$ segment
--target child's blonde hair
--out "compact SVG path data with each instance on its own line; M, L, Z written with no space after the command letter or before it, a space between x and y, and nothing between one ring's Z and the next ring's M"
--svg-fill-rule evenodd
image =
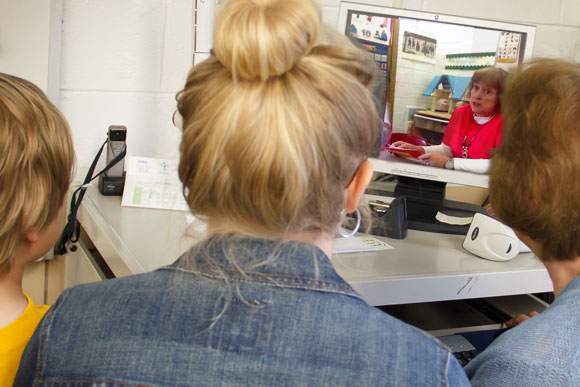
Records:
M297 232L307 230L334 232L345 204L345 190L361 162L370 151L382 126L369 90L376 68L370 55L357 48L336 32L322 29L319 6L312 0L230 0L223 5L215 23L213 56L190 70L185 87L178 95L178 108L184 119L179 176L184 185L186 199L193 214L232 220L258 232Z
M72 141L69 127L64 117L39 88L24 79L0 73L0 275L10 270L15 249L24 239L28 230L34 227L41 230L47 226L58 216L71 180L74 157Z

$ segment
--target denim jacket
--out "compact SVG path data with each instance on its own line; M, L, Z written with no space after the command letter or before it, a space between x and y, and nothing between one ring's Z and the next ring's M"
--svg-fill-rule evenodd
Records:
M484 351L478 355L465 368L474 385L481 386L580 386L580 277L576 277L566 286L550 306L539 315L531 318L502 334Z
M318 248L304 243L227 236L200 243L182 256L173 264L150 273L77 286L64 292L42 321L25 351L15 385L56 386L96 385L101 386L226 386L460 386L469 384L463 369L445 346L429 336L369 305L335 272L328 257Z

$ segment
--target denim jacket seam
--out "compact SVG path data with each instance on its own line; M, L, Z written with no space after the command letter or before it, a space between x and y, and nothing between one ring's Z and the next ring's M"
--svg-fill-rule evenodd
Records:
M97 379L93 380L83 379L66 379L50 380L46 380L43 378L34 378L32 382L37 383L57 384L64 383L87 383L93 385L96 383L105 383L115 385L129 386L146 387L153 387L156 385L148 384L141 384L137 383L125 382L118 381L106 379Z
M265 276L282 278L289 279L293 279L309 281L316 281L316 282L332 284L342 287L347 288L347 287L335 281L321 279L303 276L292 275L282 274L266 273L251 271L246 271L247 274L258 276ZM210 273L214 266L201 264L196 264L194 268L190 271L197 271L204 273ZM228 272L233 273L240 272L236 269L233 269L224 267L220 267L224 272ZM171 265L163 267L169 269L178 269L188 271L189 269L182 268L178 266L172 266ZM206 271L199 268L205 268L208 270ZM193 269L198 268L198 270Z
M295 283L305 285L312 284L314 285L319 284L322 286L328 285L330 289L342 289L345 291L352 291L350 286L341 284L341 283L334 281L302 276L267 273L249 271L245 273L258 277L277 278L288 280L299 280ZM212 267L208 265L196 265L196 267L191 269L187 269L175 266L166 266L160 269L175 270L186 272L199 273L205 275L211 275L215 276L218 275L215 271L211 270ZM246 276L234 274L239 271L233 269L220 267L224 272L228 272L228 277L235 279L248 279ZM271 281L264 281L256 278L256 282L273 282ZM205 267L209 270L204 270L200 267ZM305 282L300 282L301 280Z
M47 361L46 350L52 329L53 317L56 311L63 302L68 298L71 293L71 289L65 289L61 294L58 301L60 305L52 306L48 313L48 314L42 322L41 333L42 333L39 337L39 345L37 357L37 364L40 363L40 368L42 377L44 377L46 370L46 365ZM39 369L38 365L36 368ZM34 379L37 380L36 376Z
M285 288L302 289L314 290L330 292L352 296L358 298L362 298L349 287L330 281L325 281L336 285L337 287L321 286L325 284L307 283L302 282L300 283L282 283L271 280L263 280L255 278L249 279L242 276L236 276L229 274L228 277L238 281L253 284L257 283L262 284ZM161 269L166 269L189 273L195 274L196 273L217 279L223 279L224 277L211 271L205 272L201 270L193 270L174 267L166 267ZM306 279L308 277L302 277Z
M449 385L447 376L449 372L449 368L451 357L451 351L439 340L435 339L437 342L440 350L439 353L441 358L440 363L442 365L439 369L440 375L440 386L447 386ZM431 339L435 338L429 333L412 326L413 330L414 329L426 337Z
M445 351L445 347L441 343L440 345L440 353L443 358L443 367L441 367L440 372L441 372L440 379L440 385L443 386L448 386L449 382L447 378L447 375L449 371L449 366L451 358L451 354L450 353Z

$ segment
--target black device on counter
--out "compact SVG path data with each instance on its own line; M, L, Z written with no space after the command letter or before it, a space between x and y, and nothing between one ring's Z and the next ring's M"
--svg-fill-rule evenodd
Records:
M372 200L368 202L371 209L372 219L371 230L370 232L372 235L383 236L396 239L404 239L407 235L407 216L406 197L397 197L388 204L379 200Z
M374 199L367 201L371 211L370 228L367 220L362 219L360 230L368 233L372 235L381 236L396 239L402 239L406 238L408 229L407 224L407 216L406 197L400 197L394 198L389 202L385 196L385 200ZM352 215L348 215L348 218L353 219Z
M113 125L108 128L107 145L107 165L112 165L103 174L99 176L99 180L98 187L101 194L109 196L122 195L125 181L124 162L124 152L126 152L126 127L119 125Z

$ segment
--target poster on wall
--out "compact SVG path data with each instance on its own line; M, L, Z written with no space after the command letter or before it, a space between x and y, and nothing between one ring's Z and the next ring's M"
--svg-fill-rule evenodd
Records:
M433 38L429 37L406 31L404 31L403 38L402 56L408 59L432 63L436 63L437 40Z
M512 32L502 31L499 37L498 46L496 54L497 62L502 63L518 63L520 41L521 37L519 33Z
M348 22L346 34L357 41L362 47L372 54L378 66L385 81L383 91L386 92L388 67L388 48L391 44L393 23L392 19L384 16L358 13L350 13Z
M393 19L384 15L380 15L368 13L348 12L345 34L358 43L363 48L371 53L380 70L380 74L378 86L374 93L381 105L385 108L378 113L386 117L386 114L386 96L388 88L388 63L389 47L392 42Z
M389 46L392 40L392 19L384 16L358 13L349 14L350 18L348 25L348 34L352 37L366 42Z

